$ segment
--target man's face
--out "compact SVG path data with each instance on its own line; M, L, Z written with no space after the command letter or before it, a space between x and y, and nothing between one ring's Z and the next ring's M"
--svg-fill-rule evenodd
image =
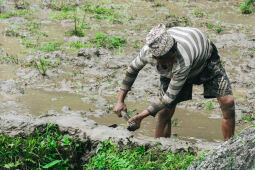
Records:
M174 61L175 58L173 54L170 54L170 55L162 59L156 59L158 64L163 65L168 67L172 65Z

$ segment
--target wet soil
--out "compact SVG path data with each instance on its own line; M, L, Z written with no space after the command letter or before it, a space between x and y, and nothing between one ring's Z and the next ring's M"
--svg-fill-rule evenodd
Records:
M231 81L236 104L237 129L241 129L247 125L242 119L243 115L248 117L254 114L255 100L254 88L255 84L254 76L255 66L255 31L254 14L244 16L238 9L241 2L232 0L226 1L162 1L151 2L134 0L130 1L106 0L99 2L91 1L93 5L109 8L118 13L118 17L111 19L99 19L94 13L87 13L85 17L85 23L91 29L84 29L85 37L67 36L66 32L74 28L74 21L70 19L53 19L53 15L62 12L51 8L50 1L29 1L28 10L35 11L26 15L16 16L0 20L0 42L0 102L1 114L30 114L38 116L47 113L62 112L68 110L79 110L86 119L96 121L99 129L103 125L118 124L120 128L126 124L123 120L112 114L112 109L114 105L121 82L128 64L135 58L145 41L145 36L152 27L161 22L171 26L193 26L201 29L214 41L220 52L223 64ZM179 104L174 119L173 133L177 135L178 139L196 142L201 141L222 142L222 138L220 126L221 114L217 100L203 100L203 87L195 86L193 90L193 100ZM140 73L132 89L127 98L128 109L134 112L139 112L146 108L149 104L157 99L159 78L153 66L146 66ZM100 32L108 36L118 36L127 39L127 45L118 49L110 49L98 48L95 44L91 44L90 39ZM140 139L152 138L155 129L156 119L150 117L144 121L141 129L133 134ZM40 57L52 61L46 72L46 76L42 75L42 71L38 67ZM39 44L43 42L58 42L58 48L52 51L43 50ZM4 1L0 6L4 9L2 13L7 13L15 9L14 4L9 1ZM70 47L70 42L81 42L93 46L90 48L76 48ZM207 111L206 104L212 102L212 110ZM81 0L76 5L81 7L85 2ZM218 34L215 28L223 30ZM35 45L29 46L29 42L34 42ZM209 23L213 28L206 27ZM203 13L202 18L197 14ZM69 121L67 116L65 121Z

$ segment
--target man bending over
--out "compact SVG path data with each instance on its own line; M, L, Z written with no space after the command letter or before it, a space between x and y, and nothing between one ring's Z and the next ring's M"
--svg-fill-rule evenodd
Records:
M224 140L227 140L234 135L235 123L235 107L230 82L224 69L221 64L217 49L204 33L195 28L185 27L173 27L167 30L165 25L161 24L151 29L146 38L146 45L141 49L140 53L131 63L127 70L114 110L117 115L121 117L120 111L128 109L127 108L124 101L128 91L130 90L140 70L147 64L156 65L157 72L160 74L160 98L156 103L152 103L149 107L139 114L130 119L127 124L129 125L130 121L135 121L139 127L143 119L149 115L154 116L158 113L158 119L155 133L155 137L170 137L171 133L171 119L175 111L177 103L192 99L192 84L203 84L205 98L218 98L223 115L222 124L222 129Z

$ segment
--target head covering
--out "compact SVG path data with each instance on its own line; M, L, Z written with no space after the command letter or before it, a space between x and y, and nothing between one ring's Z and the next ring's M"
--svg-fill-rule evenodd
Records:
M146 43L149 47L151 52L154 57L159 57L164 55L172 48L174 44L174 40L172 36L168 33L164 24L160 24L157 26L152 28L146 37Z

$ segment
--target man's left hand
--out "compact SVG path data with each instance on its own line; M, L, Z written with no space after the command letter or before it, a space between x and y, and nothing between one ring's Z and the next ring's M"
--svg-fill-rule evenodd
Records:
M130 122L134 121L137 125L138 128L136 129L139 129L141 124L141 122L145 117L149 116L149 112L146 110L143 111L143 112L137 115L136 115L132 118L127 121L127 127L129 127L130 123Z

